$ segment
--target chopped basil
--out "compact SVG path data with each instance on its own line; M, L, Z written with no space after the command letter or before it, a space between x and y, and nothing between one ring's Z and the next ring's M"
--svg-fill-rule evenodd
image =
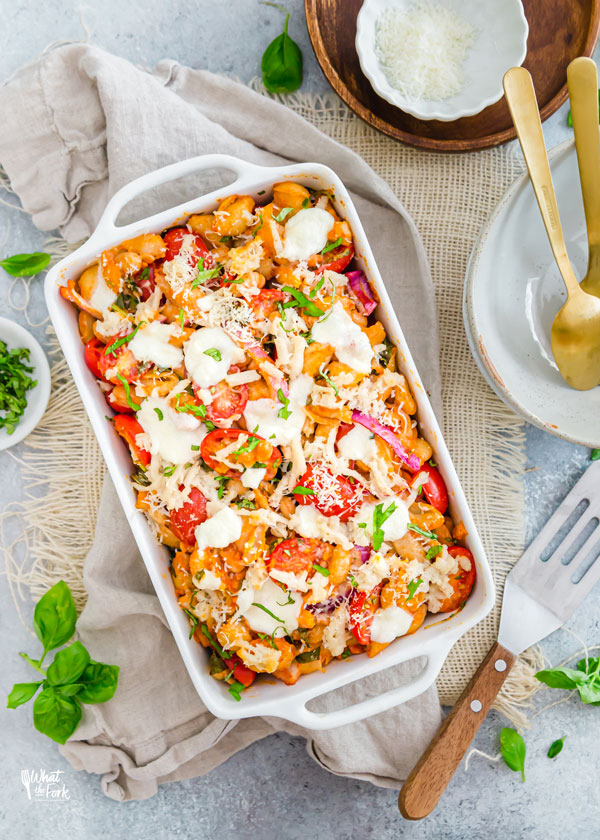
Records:
M393 501L384 512L383 507L383 503L376 505L373 514L373 548L376 552L380 549L384 539L384 533L382 526L385 522L396 510L396 505Z
M267 608L257 602L253 602L251 605L260 609L266 613L275 620L285 627L285 622L274 614Z
M323 315L324 311L313 303L307 296L298 290L290 286L283 286L282 291L287 292L294 300L283 304L284 309L297 306L305 310L308 315L312 317L319 317Z
M215 481L219 484L218 491L218 497L220 500L223 496L226 485L229 481L229 477L225 476L215 475Z
M324 369L324 363L319 370L320 375L327 383L333 389L336 396L339 396L339 392L337 387L327 374Z
M296 656L296 661L300 663L306 663L314 661L320 658L320 647L315 648L317 649L307 651Z
M292 492L299 495L315 495L314 489L306 487L302 485L298 485Z
M219 363L222 359L221 352L216 348L209 348L202 352L213 359Z
M277 222L282 223L289 214L293 212L293 208L289 207L284 207L278 215L273 218Z
M151 481L147 474L145 470L140 467L129 477L132 481L142 486L149 486L151 483Z
M278 413L278 417L287 420L291 416L292 412L288 408L290 401L285 395L281 387L277 392L278 399L282 406Z
M259 219L259 223L252 233L252 238L255 238L256 236L263 226L264 222L263 215L262 213L258 213Z
M232 697L237 701L241 701L241 695L246 687L240 681L236 681L231 684L228 690Z
M407 602L411 600L414 596L416 592L419 587L423 582L421 578L417 578L419 579L414 579L409 582L408 587L408 591L409 593L406 599Z
M325 281L325 277L324 276L320 278L320 279L315 286L311 291L309 294L309 298L313 299L317 293L322 287L323 286Z
M308 197L304 199L302 203L302 209L307 209L310 205L310 197Z
M135 335L136 335L140 328L145 322L140 322L131 333L118 339L104 350L104 355L112 354L116 349L132 340Z
M257 447L261 440L260 438L250 435L247 442L234 452L233 454L236 459L244 452L250 452Z
M189 635L190 640L192 638L197 627L199 622L198 617L188 609L184 609L185 614L187 615L190 621L191 627Z
M166 477L172 476L175 471L177 467L176 465L170 465L172 466L163 469L163 475L168 476Z
M435 558L439 554L443 551L443 546L439 544L430 547L426 553L426 560L431 560Z
M344 659L349 657L352 655L351 651L347 648L345 648L341 655L341 658Z
M161 409L157 407L155 407L154 410L158 417L159 421L163 421L164 417L163 413Z
M132 400L130 386L129 382L121 374L117 374L117 378L122 384L126 394L126 401L128 406L134 411L140 410L141 406L140 404L136 403Z
M200 258L197 264L198 273L195 279L193 280L191 288L193 289L205 282L218 276L221 272L222 266L218 264L212 269L204 270L204 258Z
M191 445L191 450L198 451L200 450L200 446L198 445Z
M438 539L435 533L431 531L426 530L410 522L407 527L408 529L413 531L429 539L434 540Z
M183 330L185 321L184 318L184 312L182 308L180 308L179 313L179 320L181 329Z
M257 508L255 502L249 499L244 498L234 502L234 503L239 509L241 508L253 510Z
M339 247L342 243L342 238L341 236L333 242L329 243L319 252L323 255Z
M312 566L313 569L322 575L326 577L329 577L330 573L329 569L320 565L316 563L313 563Z

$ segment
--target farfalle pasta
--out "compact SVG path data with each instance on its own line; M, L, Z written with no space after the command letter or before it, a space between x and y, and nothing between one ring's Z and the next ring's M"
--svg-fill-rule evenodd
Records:
M79 326L86 362L115 413L110 422L129 447L134 465L131 480L156 538L169 548L175 592L196 640L210 651L210 671L237 700L260 672L292 685L301 675L324 669L333 660L363 654L373 657L399 637L417 631L428 614L459 610L473 587L476 569L470 551L461 545L467 531L449 517L446 486L434 463L430 444L419 435L415 400L396 364L396 350L376 316L377 298L364 273L355 264L352 230L336 211L332 195L288 181L274 184L271 201L247 195L228 195L213 213L199 214L164 232L143 234L106 251L61 293L79 308Z

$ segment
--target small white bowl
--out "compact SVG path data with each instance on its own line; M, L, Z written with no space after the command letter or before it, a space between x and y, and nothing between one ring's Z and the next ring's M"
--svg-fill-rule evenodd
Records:
M9 349L26 348L30 349L29 364L34 369L30 376L33 380L37 380L37 386L26 392L27 406L13 433L9 435L4 428L0 428L0 450L4 450L22 441L32 432L42 418L47 406L50 394L51 376L49 366L44 351L36 339L20 325L6 318L0 318L0 339L6 343Z
M376 21L384 10L391 8L405 10L415 4L415 0L365 0L357 18L356 48L362 70L378 95L403 111L419 119L449 121L476 114L500 99L503 95L502 78L509 67L522 65L527 51L528 26L521 0L432 0L433 4L447 7L471 24L475 31L475 41L467 53L464 64L465 86L456 95L444 100L410 100L390 84L375 53Z

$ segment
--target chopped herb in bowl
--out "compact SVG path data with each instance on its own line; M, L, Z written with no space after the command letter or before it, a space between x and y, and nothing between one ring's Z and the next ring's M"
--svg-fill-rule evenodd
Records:
M5 342L0 340L0 428L4 428L7 434L12 435L21 419L27 406L27 392L37 385L37 381L32 379L29 374L33 373L33 367L28 364L29 360L30 350L26 348L17 348L9 350Z

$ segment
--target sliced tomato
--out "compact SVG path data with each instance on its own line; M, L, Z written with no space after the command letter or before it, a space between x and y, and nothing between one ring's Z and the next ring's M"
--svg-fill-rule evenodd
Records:
M121 414L135 414L134 410L127 404L125 391L122 385L117 385L106 394L106 400L109 406L115 411Z
M325 264L321 266L317 270L317 274L328 270L338 273L342 273L354 256L354 245L344 246L342 243L339 248L325 255L331 260Z
M237 429L216 429L208 434L202 441L200 453L206 464L220 474L232 477L240 477L241 470L231 469L217 459L216 455L222 449L229 446L241 437L239 451L235 450L228 458L230 462L237 463L244 468L251 468L258 463L263 463L266 467L265 479L268 480L274 476L282 461L282 457L278 448L256 434Z
M257 318L266 318L271 314L277 310L277 303L283 301L284 297L284 293L278 289L263 289L251 299L250 306L252 311Z
M133 278L134 282L140 290L141 298L142 301L146 301L151 295L156 287L155 272L155 267L153 263L138 272Z
M379 604L379 597L382 587L381 583L369 592L361 592L355 591L349 608L349 618L350 628L354 636L359 643L366 646L370 641L370 627Z
M350 423L341 422L338 427L338 431L336 437L336 443L340 440L354 428L354 424Z
M164 241L166 246L165 261L170 261L180 252L183 242L184 236L193 236L195 242L193 258L193 264L195 265L201 260L203 260L202 266L205 271L214 267L214 259L203 240L199 234L191 234L189 230L185 227L172 228L162 235Z
M122 336L114 336L108 340L98 360L98 367L103 378L116 384L120 382L118 377L121 376L129 382L135 381L139 374L139 364L131 350L127 348L127 344L122 344L113 351L107 354L106 350Z
M130 415L119 414L114 417L114 427L117 432L128 444L134 461L145 467L148 466L151 460L151 453L136 443L136 435L145 433L142 426L135 418Z
M362 503L365 491L363 486L342 475L334 475L328 468L321 464L317 465L309 464L307 470L299 480L297 486L314 491L310 493L300 492L294 494L294 498L300 505L312 505L326 516L337 516L344 522L357 513Z
M87 366L96 378L104 380L104 377L101 371L99 362L103 354L104 354L105 346L100 340L95 337L86 343L84 351L84 359Z
M313 568L313 564L322 560L326 547L324 543L318 539L297 537L292 537L281 542L273 549L266 562L269 571L274 569L295 574L300 574L305 571L310 572Z
M253 683L256 677L256 672L253 671L241 662L236 656L225 660L225 663L230 670L233 670L232 677L245 686L248 687Z
M462 546L453 546L448 549L449 554L454 557L462 557L467 558L470 562L470 570L464 570L460 565L456 575L450 578L450 583L453 589L453 594L447 597L440 605L439 612L450 612L456 610L464 604L468 597L474 585L476 578L476 569L474 559L472 553L466 548Z
M235 417L239 418L242 414L246 406L248 399L248 387L244 384L237 386L230 386L224 379L210 389L213 396L212 402L206 406L208 419L217 425L223 420L229 420ZM199 389L194 385L194 391L198 404L202 404L199 394ZM229 372L236 372L238 368L232 369Z
M448 505L448 497L446 485L439 471L426 462L420 467L417 475L420 476L424 473L428 474L428 479L426 483L421 482L423 492L429 504L436 508L442 515L446 512Z
M189 499L180 507L170 512L170 528L177 538L183 543L188 546L196 545L195 528L207 519L206 504L206 498L198 488L192 487L189 494ZM183 490L183 485L178 489Z

